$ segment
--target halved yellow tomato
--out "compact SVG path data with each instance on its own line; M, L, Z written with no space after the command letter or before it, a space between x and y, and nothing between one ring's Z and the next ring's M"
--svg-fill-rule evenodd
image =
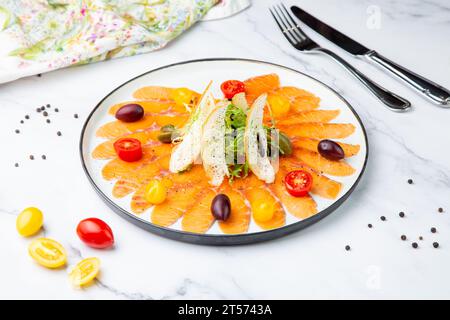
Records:
M87 258L79 262L72 270L69 275L70 280L74 286L83 286L88 284L96 278L99 273L100 269L100 259L93 257Z
M278 95L269 95L268 100L268 102L271 108L274 117L281 117L287 115L290 109L290 101L286 97Z
M150 183L146 186L145 193L145 198L148 203L156 205L164 202L167 196L167 189L163 182L159 180L153 180L149 182Z
M177 88L172 91L171 98L179 105L181 105L190 104L192 100L193 96L193 91L189 90L191 89L183 88Z
M67 258L66 252L64 248L61 244L54 240L47 238L40 238L31 242L28 249L30 255L36 262L45 267L50 268L57 268L62 266L66 264Z

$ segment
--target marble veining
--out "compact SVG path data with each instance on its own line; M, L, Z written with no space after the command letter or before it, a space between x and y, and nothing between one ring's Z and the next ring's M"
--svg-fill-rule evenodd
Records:
M87 299L233 299L390 298L450 298L450 191L450 136L447 131L450 111L433 105L375 67L349 55L305 28L305 32L322 45L335 51L366 74L393 91L409 99L413 104L413 111L403 114L391 113L338 65L325 56L302 54L291 47L277 29L267 9L273 0L254 0L251 8L226 20L202 22L165 48L154 53L61 70L0 85L0 121L4 150L0 159L0 247L1 274L7 274L0 287L0 298ZM189 245L157 237L138 228L112 213L93 191L81 168L78 152L79 135L85 118L104 95L123 82L147 70L179 61L206 57L238 57L266 60L299 70L328 84L352 104L362 119L369 137L370 157L366 173L357 189L345 204L333 214L310 228L278 240L254 245L220 248ZM450 4L443 0L382 0L378 1L286 0L286 4L297 4L344 32L397 62L422 74L446 87L450 88L450 43L443 40L450 30ZM40 207L45 215L45 228L39 235L59 240L67 248L69 263L66 269L52 271L39 267L27 255L28 239L19 238L15 230L15 217L23 208L32 205ZM77 238L75 230L78 220L95 215L111 224L116 237L116 246L113 250L100 251L88 248ZM92 256L100 257L103 271L93 286L82 289L71 288L67 273L80 259ZM377 6L381 12L379 28L371 29L366 25L371 13L370 6ZM49 124L34 109L48 103L52 105ZM399 218L398 211L405 211L405 218ZM412 241L419 244L418 250L411 247ZM32 118L20 124L26 114ZM432 235L430 227L436 227L438 232ZM433 248L432 242L439 242L439 249ZM351 245L351 251L345 251L345 245ZM408 241L399 240L404 233ZM35 160L29 160L29 154L35 155ZM383 214L388 221L379 220ZM52 112L56 106L60 113ZM48 160L40 159L44 153Z

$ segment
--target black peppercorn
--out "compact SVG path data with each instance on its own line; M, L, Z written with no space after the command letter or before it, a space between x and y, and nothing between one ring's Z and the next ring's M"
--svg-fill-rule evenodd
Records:
M368 228L372 228L373 227L372 224L368 224Z
M345 248L346 251L350 251L351 249L351 248L348 244Z
M412 245L413 248L416 249L418 248L418 244L415 242L413 242Z
M408 179L407 183L408 181L408 184L413 184L413 180L412 179Z
M438 242L434 242L433 245L434 248L438 248L439 247L439 243Z
M404 212L400 212L399 215L402 219L403 218L405 217L405 213Z
M437 231L438 230L434 227L433 227L430 229L431 233L436 233Z
M380 218L382 221L386 221L386 217L385 216L381 216Z
M57 133L58 136L61 136L62 134L59 130Z
M401 240L405 241L407 238L405 235L402 235L401 238Z
M438 211L440 213L442 213L444 211L443 208L439 208Z

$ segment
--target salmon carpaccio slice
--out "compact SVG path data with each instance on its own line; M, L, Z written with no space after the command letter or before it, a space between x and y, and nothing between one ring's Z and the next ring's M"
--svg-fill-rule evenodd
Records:
M283 87L277 88L271 91L269 95L281 96L288 99L290 103L290 110L295 112L299 112L317 109L320 104L320 98L309 92L305 90L290 86Z
M295 125L301 123L310 123L312 122L325 123L329 122L334 119L340 114L340 110L311 110L309 111L304 111L287 115L287 116L277 119L276 124L282 126L288 126Z
M309 138L293 138L295 139L291 140L294 147L295 148L302 148L313 152L317 152L318 150L318 144L319 144L321 140L317 139ZM340 142L335 142L340 145L344 151L345 157L350 157L354 156L358 153L360 149L360 145L356 145L348 144Z
M318 152L314 152L304 149L295 149L293 152L293 156L310 167L320 172L321 172L336 176L347 176L352 175L355 171L355 169L344 161L332 161L325 158L321 156Z
M256 99L261 95L272 91L280 86L280 80L278 74L268 74L251 78L244 81L245 87L245 91L248 104L251 106Z
M123 175L120 179L116 181L112 192L114 197L118 198L122 198L135 191L143 185L145 185L150 182L153 178L163 175L162 174L169 169L170 154L165 155L157 156L154 161L150 162L141 168L129 172L129 174Z
M178 105L172 101L143 101L139 100L137 101L131 101L119 103L112 106L108 111L110 115L115 115L118 110L125 105L130 104L138 104L143 107L145 114L149 115L156 114L179 113L185 113L187 109L183 106Z
M231 205L231 213L229 218L225 221L219 221L219 226L223 233L228 234L237 234L246 233L249 227L251 216L250 210L245 203L245 199L242 194L231 187L228 181L225 181L222 185L220 189L220 193L225 194L229 197Z
M146 86L136 90L133 94L133 97L137 99L147 100L168 101L172 101L171 95L172 97L173 88L157 86Z
M284 158L280 158L280 167L286 172L297 170L306 170L312 175L313 179L313 185L310 193L329 199L335 199L339 194L342 187L341 183L333 180L317 172L311 168L300 162L292 158L286 158L282 157Z
M284 178L288 172L282 169L276 175L275 182L269 186L270 188L278 198L289 213L296 217L300 219L305 219L312 216L317 213L317 205L313 198L309 195L302 197L294 197L288 193L284 185Z
M181 222L182 230L187 232L198 233L202 234L207 232L211 227L214 223L215 219L211 212L211 204L216 194L213 190L205 190L196 204L190 207L185 213Z
M119 138L115 139L109 140L100 144L96 147L92 153L92 157L95 159L104 160L112 159L117 156L114 148L114 144L118 139ZM121 138L132 138L136 139L140 141L142 145L152 146L153 145L160 145L161 143L157 141L157 137L159 133L158 131L152 131L148 130L124 136Z
M167 154L171 152L171 145L162 144L155 146L143 146L143 156L141 160L133 162L126 162L118 158L116 158L110 161L103 167L102 171L102 175L104 179L108 180L117 179L125 176L131 172L143 167L157 158L163 154Z
M320 139L336 139L345 138L353 134L355 130L355 126L352 124L321 123L320 123L305 123L301 124L287 126L281 126L278 128L292 138L297 137L304 137Z
M162 115L144 116L144 118L136 122L126 123L118 120L110 122L102 126L97 130L96 135L101 138L112 139L116 138L139 131L149 130L152 131L156 130L163 126L170 124L174 125L176 127L180 127L185 124L188 118L188 114L181 115L174 116L170 115Z

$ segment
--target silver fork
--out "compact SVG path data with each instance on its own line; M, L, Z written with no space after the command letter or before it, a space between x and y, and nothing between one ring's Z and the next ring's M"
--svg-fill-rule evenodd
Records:
M391 92L379 85L359 71L342 58L333 52L320 46L306 35L295 21L282 2L280 5L275 5L269 9L274 19L286 38L292 46L298 50L305 53L322 53L328 55L346 69L361 82L384 104L391 110L399 112L408 111L411 107L411 103L407 100Z

